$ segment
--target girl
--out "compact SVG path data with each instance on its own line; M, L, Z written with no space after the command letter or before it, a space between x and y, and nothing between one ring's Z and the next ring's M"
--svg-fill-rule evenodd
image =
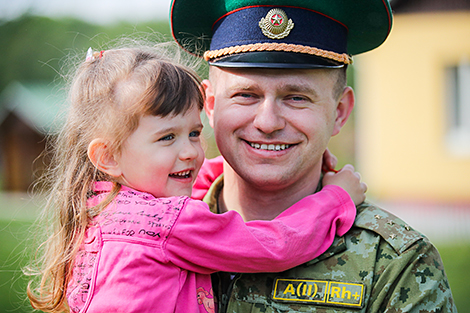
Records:
M52 183L49 202L56 214L56 226L46 243L40 285L35 289L29 284L28 295L34 308L51 312L67 311L80 312L215 312L209 273L217 271L257 272L285 270L312 259L327 250L336 234L342 235L351 227L355 214L355 206L348 192L357 204L364 199L364 187L350 168L330 177L323 191L302 200L272 221L255 221L244 223L239 213L212 214L205 203L190 199L192 186L205 157L199 140L202 128L200 117L203 101L199 79L192 70L167 58L156 48L130 48L103 51L87 58L77 70L70 91L70 110L65 124L54 144L55 149L49 178Z

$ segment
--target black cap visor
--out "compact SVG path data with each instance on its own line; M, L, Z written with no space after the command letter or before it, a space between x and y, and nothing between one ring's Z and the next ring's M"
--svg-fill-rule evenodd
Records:
M345 66L345 64L316 56L302 53L297 53L278 51L259 51L255 52L240 53L222 57L209 61L209 65L219 67L242 68L295 68L299 69L330 68L341 68Z

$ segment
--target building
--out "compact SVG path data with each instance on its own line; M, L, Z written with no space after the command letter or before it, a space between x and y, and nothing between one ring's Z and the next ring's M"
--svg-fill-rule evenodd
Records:
M54 91L51 85L35 84L23 84L13 81L0 95L0 173L2 190L13 191L25 191L29 188L40 173L47 161L41 154L44 150L46 134L52 132L54 119L58 112L61 97L60 93Z
M449 203L470 206L470 1L462 0L443 1L393 0L394 22L391 35L383 45L375 50L355 58L357 102L356 109L356 159L359 170L370 187L369 195L381 201L393 201L421 203Z

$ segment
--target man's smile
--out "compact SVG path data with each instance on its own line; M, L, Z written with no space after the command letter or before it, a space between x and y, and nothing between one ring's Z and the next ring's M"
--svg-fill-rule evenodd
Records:
M247 141L248 144L252 147L256 149L272 151L281 151L287 149L292 146L289 144L270 144L249 142Z

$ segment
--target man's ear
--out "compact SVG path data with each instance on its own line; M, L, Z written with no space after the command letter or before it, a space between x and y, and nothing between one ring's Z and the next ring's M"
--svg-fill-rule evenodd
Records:
M119 177L122 173L119 164L115 158L114 154L110 150L109 141L102 138L96 138L89 143L88 150L88 156L90 160L96 168L105 173L113 177Z
M210 81L208 80L203 80L202 85L204 89L205 95L204 109L209 120L209 123L212 128L214 127L213 118L215 97L213 87Z
M344 90L342 94L336 109L336 116L333 133L332 134L333 136L339 133L342 127L348 119L353 109L355 101L354 93L352 88L348 86Z

